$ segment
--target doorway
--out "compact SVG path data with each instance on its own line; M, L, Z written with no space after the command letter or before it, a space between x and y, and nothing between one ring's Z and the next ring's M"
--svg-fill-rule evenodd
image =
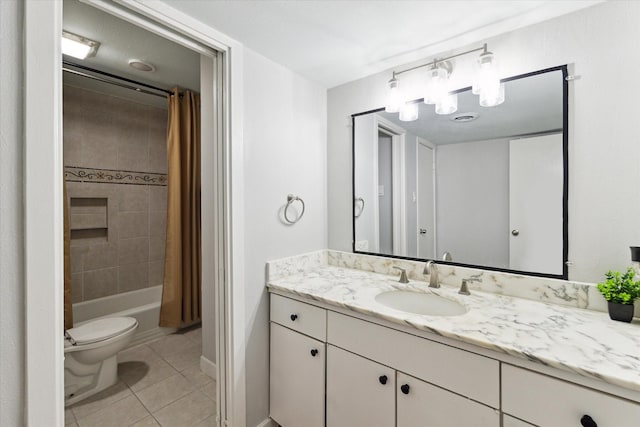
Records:
M26 212L25 225L27 238L25 242L27 310L26 395L26 415L30 425L64 425L62 368L63 364L62 337L62 167L60 38L62 27L62 2L29 2L25 3L25 26L26 48L25 62L26 136L25 153L27 177L25 189ZM219 318L212 327L214 335L222 344L216 345L218 381L218 389L227 390L225 379L229 368L226 361L230 325L226 303L231 302L229 265L233 262L229 247L231 228L227 215L221 214L230 210L228 165L231 143L229 100L231 87L227 78L232 66L227 62L230 46L217 41L215 32L205 30L197 31L180 24L189 17L169 18L153 8L127 3L123 7L98 0L89 0L90 4L190 47L200 46L212 53L209 68L214 72L203 100L208 98L208 122L212 124L210 144L202 145L203 170L202 207L212 213L202 227L203 255L208 261L203 268L203 282L219 284L209 289L208 304L220 306L210 312ZM218 391L217 414L223 420L227 419L227 395Z
M432 144L425 140L418 138L417 151L417 193L418 197L417 206L417 218L418 232L417 236L418 258L425 259L435 259L436 228L435 207L435 148Z

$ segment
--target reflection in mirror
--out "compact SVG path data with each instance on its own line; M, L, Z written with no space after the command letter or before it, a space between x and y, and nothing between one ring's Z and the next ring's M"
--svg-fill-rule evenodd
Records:
M566 66L506 79L508 97L502 105L488 108L479 107L477 97L468 90L458 92L458 112L448 115L436 115L432 106L419 102L419 119L409 122L400 121L398 115L381 110L353 115L354 171L354 251L420 259L433 259L456 264L566 278L567 271L565 263L567 251L566 187Z

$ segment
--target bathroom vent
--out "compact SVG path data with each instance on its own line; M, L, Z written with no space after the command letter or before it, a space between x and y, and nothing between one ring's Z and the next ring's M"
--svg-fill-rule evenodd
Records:
M478 117L478 113L472 112L467 112L469 113L464 113L458 114L452 117L451 120L458 123L469 122L476 120Z

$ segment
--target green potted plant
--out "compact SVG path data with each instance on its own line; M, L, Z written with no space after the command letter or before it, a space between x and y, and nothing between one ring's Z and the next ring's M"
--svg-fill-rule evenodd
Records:
M633 281L635 274L632 268L628 268L624 274L619 272L609 271L605 274L606 281L597 284L597 288L608 303L608 308L610 319L619 321L631 322L634 312L634 301L640 297L640 281Z

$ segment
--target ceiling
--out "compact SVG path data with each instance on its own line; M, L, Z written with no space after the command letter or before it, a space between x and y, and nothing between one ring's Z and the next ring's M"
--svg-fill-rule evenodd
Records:
M76 0L63 0L63 29L101 43L96 56L82 60L64 56L67 60L134 80L168 89L176 86L199 91L200 81L200 54L95 8L81 3ZM141 94L131 90L64 73L64 83L97 91L129 99L138 102L162 107L166 107L166 99L149 95ZM152 64L157 68L155 72L146 72L135 70L128 65L129 59L139 59Z
M535 1L529 0L515 1L495 0L461 1L457 0L389 1L311 0L303 1L281 0L263 1L259 0L213 1L191 0L163 0L169 5L232 37L253 50L328 88L334 87L365 76L474 42L599 3L601 0L591 1L573 0Z
M561 71L554 71L505 82L505 103L494 107L480 107L477 96L468 91L458 94L458 111L450 115L437 115L433 106L419 102L419 119L411 122L400 122L398 113L389 113L383 112L377 113L410 132L438 145L521 136L559 130L563 128L563 79ZM478 118L469 122L455 122L451 120L454 116L476 113Z

